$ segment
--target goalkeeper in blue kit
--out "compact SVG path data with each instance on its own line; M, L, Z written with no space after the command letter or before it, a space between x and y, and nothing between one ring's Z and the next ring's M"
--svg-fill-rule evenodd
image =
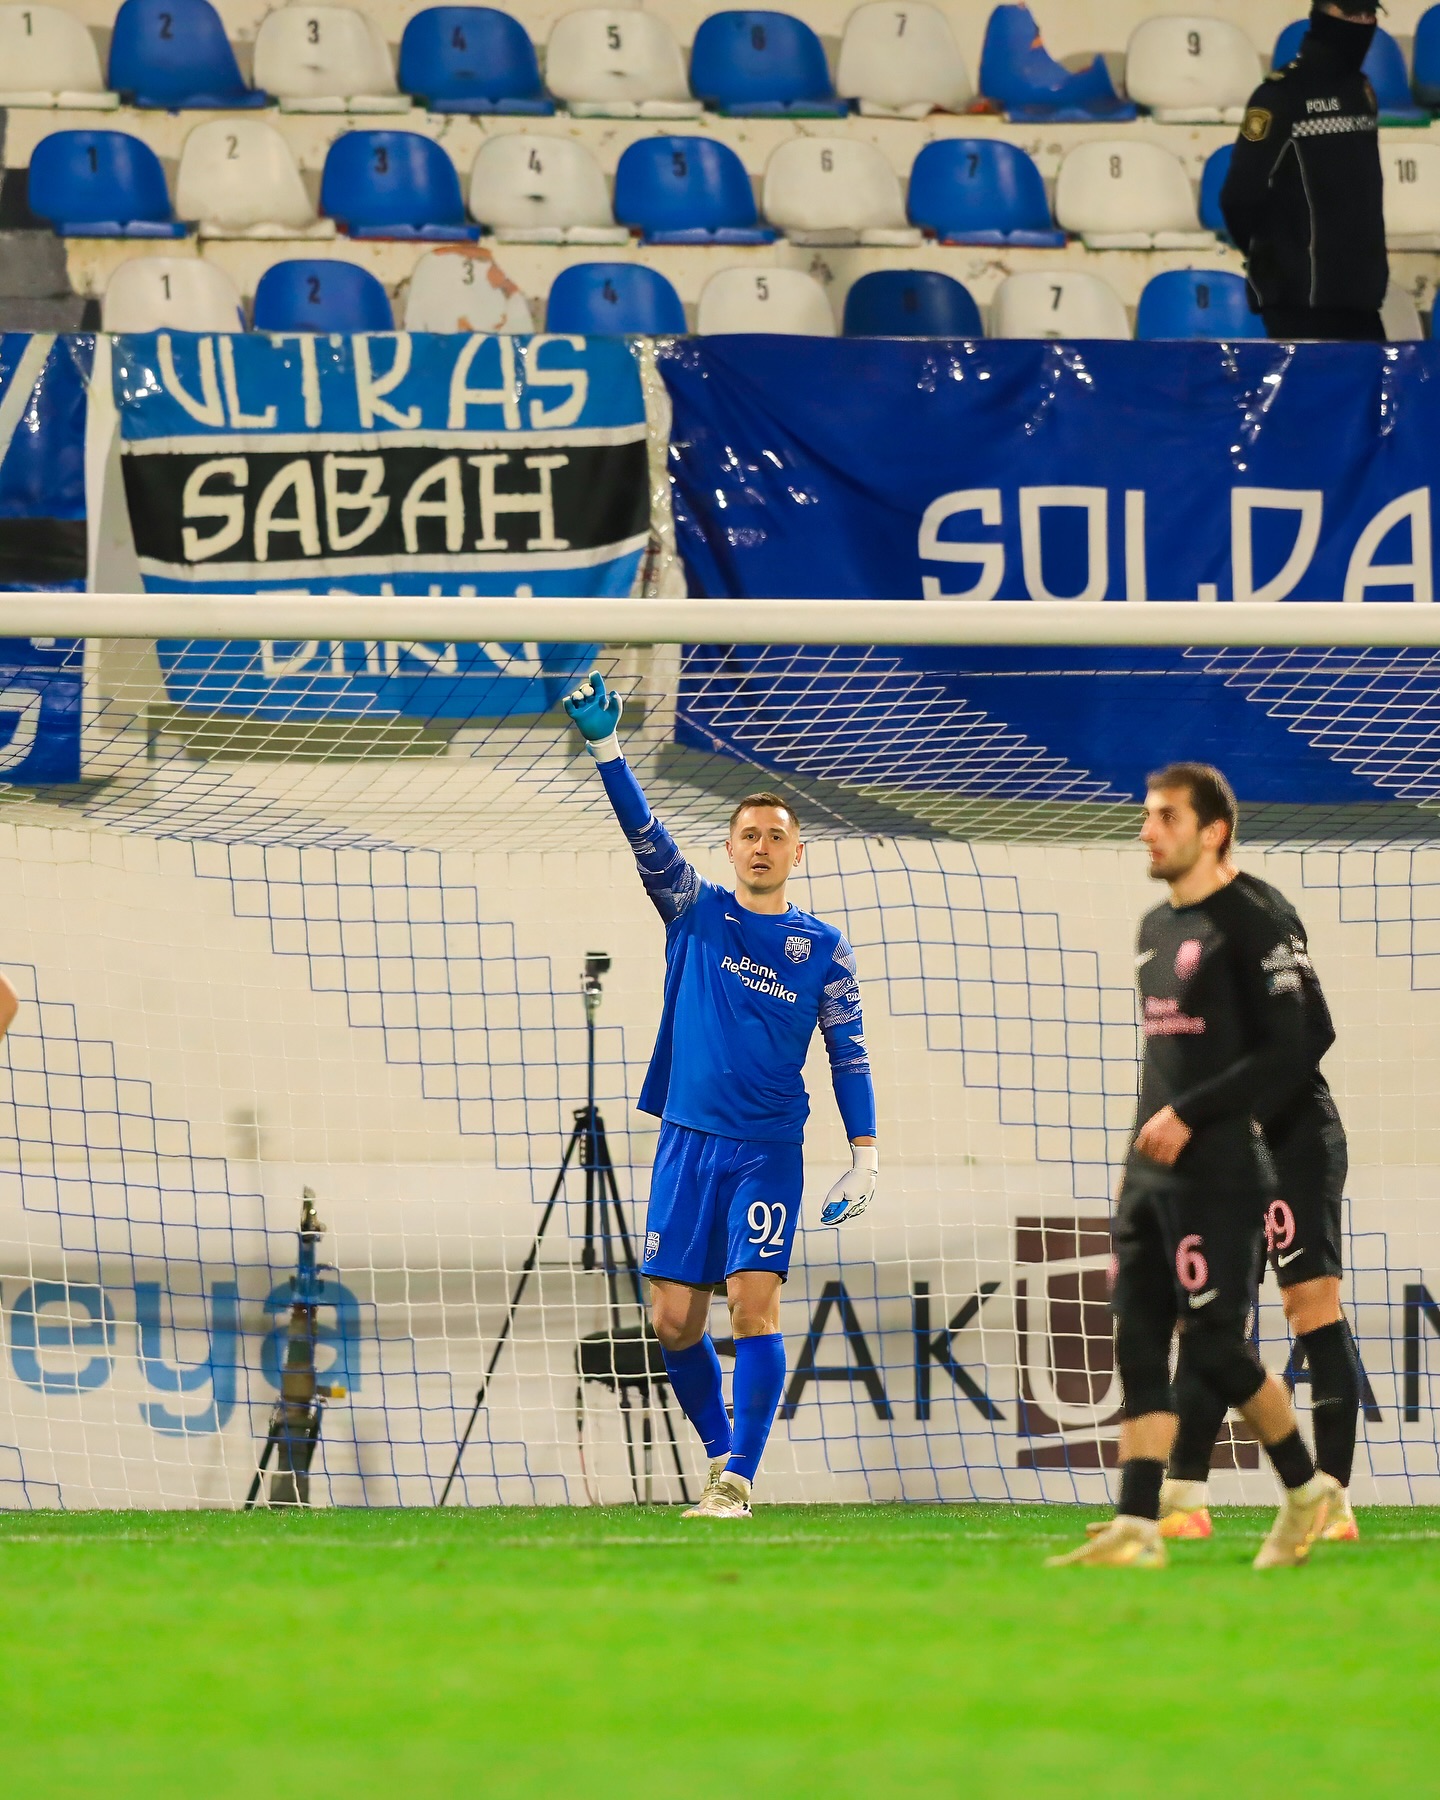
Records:
M566 710L586 739L615 812L634 852L642 884L666 926L666 965L662 1019L638 1106L662 1119L654 1162L642 1268L651 1285L652 1317L674 1394L704 1443L710 1463L706 1491L685 1518L749 1518L751 1489L784 1388L786 1357L779 1325L780 1292L790 1261L803 1188L802 1141L810 1105L801 1072L817 1024L824 1035L837 1103L852 1147L853 1168L831 1188L820 1217L829 1226L859 1217L877 1184L876 1116L853 952L840 931L786 902L785 885L804 854L795 811L775 794L749 795L733 812L726 849L736 874L733 892L702 879L652 812L618 745L621 701L597 672L565 699ZM720 1363L707 1327L713 1290L725 1284L735 1345L733 1428L724 1403Z

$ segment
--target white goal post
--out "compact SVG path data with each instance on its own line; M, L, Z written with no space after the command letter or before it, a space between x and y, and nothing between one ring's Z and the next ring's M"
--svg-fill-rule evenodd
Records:
M325 596L255 594L120 595L0 593L0 636L64 636L142 639L387 640L401 622L414 641L602 641L613 644L741 643L918 646L1027 646L1435 647L1440 644L1440 608L1408 603L1276 603L1116 602L1112 603L819 600L594 599Z

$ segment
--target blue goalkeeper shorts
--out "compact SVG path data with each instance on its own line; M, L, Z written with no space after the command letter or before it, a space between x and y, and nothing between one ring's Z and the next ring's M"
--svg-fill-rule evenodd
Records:
M723 1137L662 1121L652 1173L643 1264L644 1274L697 1287L717 1286L737 1271L770 1270L784 1278L789 1266L803 1191L802 1147L798 1144L761 1142Z

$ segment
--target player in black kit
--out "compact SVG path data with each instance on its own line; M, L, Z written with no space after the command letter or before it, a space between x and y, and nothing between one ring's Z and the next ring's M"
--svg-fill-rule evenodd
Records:
M1301 980L1312 1072L1305 1088L1274 1115L1261 1117L1275 1166L1277 1191L1266 1212L1266 1243L1289 1323L1310 1370L1317 1465L1347 1489L1352 1469L1362 1381L1358 1354L1339 1299L1342 1264L1342 1198L1348 1163L1345 1133L1330 1088L1318 1065L1336 1038L1328 1006L1311 962L1306 931L1292 905L1277 888L1245 872L1233 874L1234 886L1251 893L1272 911L1288 939ZM1212 1450L1225 1416L1225 1407L1190 1367L1183 1337L1176 1377L1180 1424L1161 1498L1161 1532L1165 1537L1191 1539L1211 1536L1207 1483ZM1360 1533L1347 1496L1339 1498L1321 1534L1328 1541L1355 1541Z
M1149 778L1141 837L1149 852L1149 875L1168 883L1171 897L1141 921L1136 960L1145 1042L1137 1123L1112 1227L1116 1356L1122 1382L1121 1479L1116 1518L1077 1550L1052 1562L1161 1567L1166 1559L1158 1521L1162 1480L1177 1430L1177 1403L1170 1373L1170 1348L1178 1326L1193 1373L1225 1406L1237 1408L1266 1449L1287 1494L1254 1566L1277 1567L1303 1562L1340 1489L1332 1477L1316 1472L1285 1385L1264 1370L1245 1328L1260 1269L1267 1207L1274 1194L1273 1168L1255 1115L1272 1116L1301 1092L1313 1069L1300 976L1287 936L1269 907L1236 880L1227 855L1238 815L1233 795L1220 772L1199 764L1176 764Z

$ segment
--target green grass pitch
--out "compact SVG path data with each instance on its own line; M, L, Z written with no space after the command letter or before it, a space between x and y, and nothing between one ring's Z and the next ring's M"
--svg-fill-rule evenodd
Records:
M1221 1512L1210 1544L1176 1546L1166 1572L1043 1570L1043 1556L1077 1541L1091 1509L976 1506L763 1508L748 1526L684 1524L668 1509L0 1515L0 1784L12 1800L251 1800L261 1793L391 1800L665 1799L870 1800L917 1796L1357 1796L1436 1793L1440 1778L1440 1509L1362 1510L1360 1545L1318 1547L1308 1568L1257 1575L1248 1564L1269 1515L1255 1509Z

